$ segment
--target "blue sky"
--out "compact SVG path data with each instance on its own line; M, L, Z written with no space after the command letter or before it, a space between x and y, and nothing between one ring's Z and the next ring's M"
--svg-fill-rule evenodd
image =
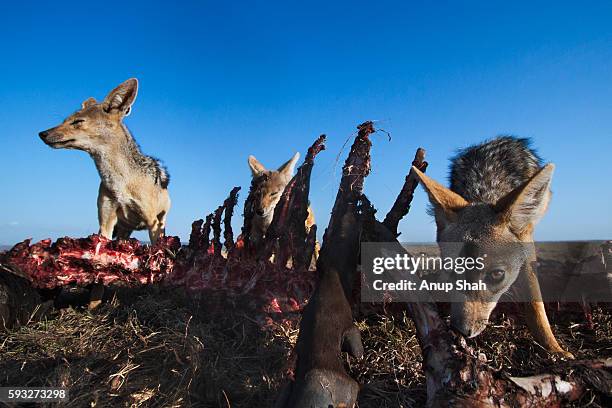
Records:
M28 237L84 236L97 230L96 199L99 179L92 160L83 152L50 149L38 139L37 133L58 123L88 97L103 98L110 89L131 76L140 79L140 94L126 122L145 153L163 158L172 175L170 190L173 201L167 233L186 237L192 220L216 208L235 184L243 187L241 201L245 198L251 177L245 159L251 153L271 167L280 165L296 151L304 152L320 132L328 135L328 149L318 157L312 180L311 200L322 229L327 223L346 149L336 165L336 157L358 123L371 118L392 135L390 143L384 134L373 137L373 170L365 189L383 216L394 200L418 146L428 149L429 175L446 181L448 159L456 149L503 133L531 137L543 158L556 164L553 201L535 236L544 240L599 239L612 238L610 154L612 147L612 4L608 2L385 2L183 2L178 5L152 1L128 4L107 2L3 2L0 6L0 125L0 175L0 244L10 244ZM405 241L434 241L434 222L425 214L426 196L421 190L407 219L400 225Z

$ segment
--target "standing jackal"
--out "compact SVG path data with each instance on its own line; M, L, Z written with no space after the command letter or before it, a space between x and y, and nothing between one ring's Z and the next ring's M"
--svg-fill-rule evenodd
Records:
M468 274L463 278L473 282L483 281L487 283L487 290L465 291L462 301L451 304L451 324L469 338L476 336L485 328L491 313L502 295L517 281L517 285L529 293L520 294L530 300L522 303L529 328L536 341L551 351L571 358L571 353L564 351L559 345L552 332L541 297L538 280L533 267L536 258L533 243L534 226L546 211L551 194L550 187L554 166L550 163L544 166L535 152L529 148L529 140L510 137L501 137L463 150L452 160L450 176L450 190L414 168L428 194L437 225L437 238L441 251L445 252L445 243L461 243L454 254L442 254L442 256L472 255L502 253L486 261L484 269Z
M250 235L251 240L256 243L262 240L273 219L275 207L278 203L285 188L292 178L294 169L300 154L296 153L291 159L282 165L276 170L267 170L252 154L248 159L248 163L252 173L253 178L259 177L265 174L267 176L264 181L258 194L254 199L254 215ZM310 206L308 208L308 216L305 222L306 231L307 233L315 222L314 214Z
M169 175L164 167L154 158L142 154L138 145L123 122L123 118L128 115L137 95L138 81L132 77L111 91L105 99L99 103L92 97L82 103L81 109L66 118L60 125L39 133L40 138L50 147L83 150L93 158L101 178L97 203L100 232L104 237L128 239L133 230L147 229L152 243L156 242L164 233L167 214L170 208L170 200L167 188L169 183Z

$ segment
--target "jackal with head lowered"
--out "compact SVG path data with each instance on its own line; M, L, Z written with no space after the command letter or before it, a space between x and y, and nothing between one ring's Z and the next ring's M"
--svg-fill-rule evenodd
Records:
M551 351L571 358L571 354L561 348L552 332L541 297L539 283L534 270L535 258L533 235L535 225L545 213L551 196L550 186L554 169L553 163L542 165L542 161L530 147L527 139L504 136L462 150L451 160L450 177L450 190L413 167L429 197L437 227L437 239L443 256L476 256L488 253L501 254L486 260L484 269L474 271L463 277L471 282L486 282L487 290L465 291L460 301L451 303L451 325L468 337L477 336L486 327L490 315L503 294L514 284L529 293L522 293L521 297L528 300L522 302L528 326L536 341ZM453 248L453 254L444 254L445 249ZM443 243L460 243L448 247Z
M153 157L142 154L138 145L125 125L123 120L130 112L137 95L138 83L134 77L124 82L110 92L103 101L98 102L92 97L82 103L81 109L69 116L60 125L38 133L44 143L53 148L75 149L85 151L93 158L101 179L97 202L100 234L108 238L128 239L133 230L148 230L151 242L155 243L165 232L166 219L170 206L168 187L170 178L166 169Z

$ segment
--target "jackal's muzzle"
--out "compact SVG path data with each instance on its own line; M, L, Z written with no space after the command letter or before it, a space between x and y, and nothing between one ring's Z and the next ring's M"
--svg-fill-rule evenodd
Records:
M39 136L44 143L53 148L60 148L69 144L75 140L71 139L66 140L62 134L55 129L57 128L52 128L47 130L46 130L39 133Z

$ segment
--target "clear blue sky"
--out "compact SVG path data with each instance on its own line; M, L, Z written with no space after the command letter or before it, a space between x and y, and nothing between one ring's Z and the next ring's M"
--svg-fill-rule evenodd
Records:
M365 189L383 216L393 202L418 145L428 149L429 175L446 181L448 159L456 149L502 133L531 137L544 159L558 164L553 184L555 194L549 212L537 230L538 239L555 240L611 238L612 66L612 2L362 2L183 2L179 3L78 2L3 2L0 6L0 147L0 243L9 244L30 237L84 236L97 230L96 200L99 178L91 159L84 152L50 149L41 142L36 133L59 123L88 97L103 98L110 89L131 76L140 79L140 94L126 122L146 153L163 158L172 176L170 190L173 201L167 233L186 237L192 220L216 208L234 185L243 186L241 201L246 197L250 178L246 157L252 153L269 166L278 166L296 151L303 152L320 133L328 134L328 150L319 155L313 175L311 200L321 226L326 226L346 151L335 168L336 155L357 124L371 118L393 135L390 143L384 135L374 136L373 171ZM434 241L434 223L425 213L426 195L420 190L409 218L402 224L403 240Z

